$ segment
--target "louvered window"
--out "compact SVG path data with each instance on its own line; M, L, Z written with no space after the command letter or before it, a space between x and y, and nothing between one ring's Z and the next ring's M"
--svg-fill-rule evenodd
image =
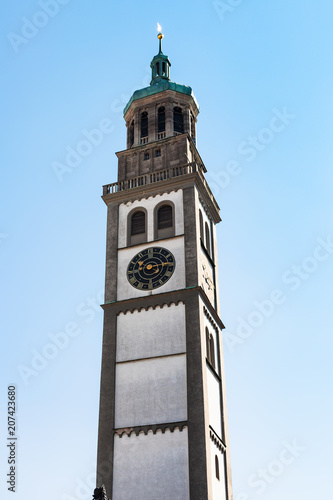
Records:
M163 229L167 228L172 227L173 223L172 216L172 207L169 205L163 205L158 211L158 229Z
M141 211L134 213L131 219L131 234L132 236L140 234L145 233L145 213Z

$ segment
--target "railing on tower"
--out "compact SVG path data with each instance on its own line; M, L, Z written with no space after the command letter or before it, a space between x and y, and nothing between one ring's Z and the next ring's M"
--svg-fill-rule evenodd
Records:
M152 184L169 180L173 178L190 174L197 173L204 185L213 203L218 207L218 205L211 191L205 178L203 169L201 165L195 162L191 162L180 166L171 167L167 169L145 174L122 181L109 184L103 186L103 196L110 194L114 194Z

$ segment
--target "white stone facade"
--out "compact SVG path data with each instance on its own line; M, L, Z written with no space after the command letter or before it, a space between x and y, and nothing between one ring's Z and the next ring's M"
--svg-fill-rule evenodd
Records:
M176 354L185 353L186 348L185 327L185 307L183 303L168 306L152 308L145 310L123 313L119 314L117 321L117 342L116 361L121 362L146 358Z
M151 430L146 435L142 432L137 436L133 432L129 437L126 435L114 437L114 475L112 499L119 500L189 500L188 440L187 427L181 431L177 428L172 432L167 429L164 433L157 431L155 435Z
M127 244L128 229L127 225L128 221L128 215L135 209L144 208L147 212L147 242L151 242L154 241L154 230L155 226L154 215L154 210L156 206L162 202L170 202L174 204L175 224L175 235L184 235L183 203L183 192L180 188L179 190L148 198L144 198L123 204L119 205L119 220L118 243L118 248L125 248Z
M116 364L115 420L115 427L120 428L144 425L183 421L187 419L186 362L186 354L181 355L168 356L121 363Z

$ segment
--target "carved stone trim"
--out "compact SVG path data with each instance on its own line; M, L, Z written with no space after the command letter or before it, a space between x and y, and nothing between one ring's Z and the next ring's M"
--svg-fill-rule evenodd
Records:
M210 323L217 333L218 335L219 333L219 329L216 323L205 306L203 307L204 313Z
M202 208L203 208L208 218L211 222L214 222L214 219L208 206L204 199L199 192L199 200L201 204Z
M211 441L213 441L217 448L223 453L225 452L227 448L225 444L222 440L216 433L211 426L209 426L210 434Z
M134 435L138 436L143 433L145 436L149 433L155 434L158 432L162 432L163 434L168 431L173 433L176 429L181 432L188 427L186 420L181 422L169 423L162 424L148 425L114 429L114 436L118 436L120 439L124 436L130 437Z
M161 196L161 193L156 193L148 196L149 195L144 195L135 199L134 201L131 199L126 202L125 201L121 203L119 204L129 206L135 202L144 200L147 201L150 199L156 198L157 196ZM164 194L169 194L173 192L176 192L182 189L181 187L175 187L177 188L165 190L166 191L162 193ZM164 201L168 201L170 200L166 200ZM165 200L160 200L163 201Z
M180 301L161 304L156 304L153 306L148 305L145 307L141 307L140 309L136 307L131 309L128 309L124 311L120 311L117 315L125 315L129 313L132 314L135 312L141 313L139 312L143 311L154 310L158 309L162 309L167 307L176 306L176 307L180 304L184 305L184 301L178 300Z
M196 286L174 291L159 293L161 294L148 295L144 297L136 297L119 301L109 302L101 305L103 310L114 309L114 314L119 314L120 312L129 311L137 309L139 310L143 308L147 309L150 307L162 306L174 303L183 302L186 306L186 297L190 297L194 294L199 294L201 297L207 308L211 308L209 299L203 290L201 286ZM221 329L225 328L215 309L211 309L212 316Z

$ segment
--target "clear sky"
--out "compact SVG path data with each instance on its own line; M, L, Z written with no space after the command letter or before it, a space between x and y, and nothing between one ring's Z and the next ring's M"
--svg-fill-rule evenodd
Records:
M126 132L121 110L134 90L149 84L151 58L157 53L156 24L159 20L164 32L163 50L171 59L171 80L191 86L200 105L196 144L208 170L207 179L220 206L223 220L218 229L222 319L225 324L225 363L234 494L236 500L283 500L326 498L331 487L332 411L332 279L333 275L332 172L333 4L327 0L266 1L262 0L228 0L217 2L202 0L124 2L59 0L19 0L7 3L0 19L2 67L1 87L2 159L0 238L1 293L1 436L7 436L6 391L8 384L18 384L17 499L79 500L91 498L95 472L102 328L101 294L104 284L106 208L100 197L103 184L116 181L117 171L116 151L124 149ZM109 124L95 145L74 158L73 153L91 129L101 128L101 122ZM1 499L14 498L6 484L8 450L1 439ZM55 348L54 339L62 339L62 347Z

